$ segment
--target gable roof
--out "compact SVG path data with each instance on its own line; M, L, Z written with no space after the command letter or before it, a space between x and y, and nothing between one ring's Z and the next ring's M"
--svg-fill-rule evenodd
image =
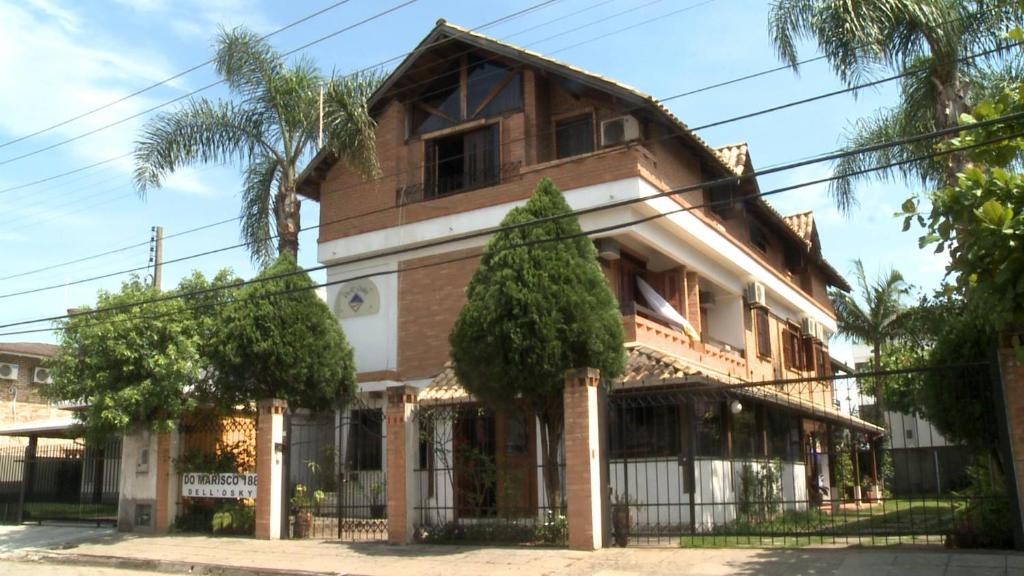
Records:
M440 19L428 34L387 77L370 97L367 104L372 114L378 112L395 90L397 84L425 53L448 42L461 42L559 76L565 77L597 91L615 96L638 111L645 111L669 126L692 147L703 160L720 171L722 176L734 174L740 176L753 171L746 141L714 149L657 99L632 87L603 76L482 34ZM299 193L319 201L319 183L325 179L328 171L339 159L327 149L320 150L298 177L296 187ZM754 203L785 232L792 232L794 238L803 241L784 220L781 214L760 196L754 196ZM818 254L811 251L813 257L824 269L829 282L848 292L850 287L843 277Z
M646 111L670 126L692 146L702 158L725 174L732 172L725 160L705 141L698 136L657 99L632 87L580 68L447 22L441 18L431 31L387 77L369 99L367 104L371 114L376 114L394 91L396 85L427 51L449 42L460 42L528 65L537 69L568 78L603 93L610 93L640 111ZM301 194L319 201L318 183L323 181L327 172L338 160L337 156L326 150L320 150L297 178L297 189Z

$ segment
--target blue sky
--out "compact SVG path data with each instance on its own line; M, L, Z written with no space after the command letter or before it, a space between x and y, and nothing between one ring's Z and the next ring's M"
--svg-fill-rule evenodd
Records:
M58 0L0 1L0 130L0 144L85 112L208 59L216 27L244 25L265 33L326 6L329 0L278 2L250 0L112 0L107 2ZM167 235L238 215L239 167L201 167L180 172L143 201L132 190L130 157L45 183L8 191L29 182L128 153L145 116L23 159L10 160L140 112L215 81L212 67L205 67L161 87L41 135L0 148L0 278L148 240L151 226L162 225ZM662 98L779 65L767 34L767 3L742 0L615 0L606 2L560 0L537 11L483 31L631 85L654 96ZM845 274L853 258L863 258L870 273L896 266L913 284L931 289L942 280L944 259L917 248L917 233L902 233L892 214L911 190L899 185L869 182L858 189L861 205L847 218L836 212L822 185L774 196L771 201L783 214L814 209L826 257ZM755 169L834 150L849 122L895 100L894 86L838 97L700 132L714 146L747 140ZM401 55L418 43L440 17L470 28L524 8L539 1L492 2L423 0L307 49L324 70L352 71ZM106 257L0 282L0 324L60 314L69 307L92 302L98 288L117 289L120 277L10 298L2 295L147 265L147 245ZM666 103L682 119L693 127L841 87L823 63L806 65L799 75L786 71ZM355 0L273 37L274 45L286 51L402 2ZM231 223L165 241L166 260L238 243L238 228ZM248 278L254 272L244 251L239 249L164 267L165 287L196 268L210 274L225 266ZM762 190L828 176L829 165L817 165L761 179ZM316 265L316 230L301 236L300 264ZM308 201L301 212L304 226L318 222L317 206ZM54 341L52 332L0 339ZM209 97L224 97L222 88L202 92ZM800 56L817 55L809 44Z

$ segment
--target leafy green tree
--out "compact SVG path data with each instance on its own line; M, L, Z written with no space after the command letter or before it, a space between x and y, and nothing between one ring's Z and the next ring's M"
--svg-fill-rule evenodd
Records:
M922 246L935 245L935 252L949 252L949 263L947 268L961 294L998 329L1011 334L1024 326L1024 179L1017 159L1024 150L1024 121L1011 116L1024 113L1024 83L1004 91L996 98L979 103L972 114L961 117L964 124L996 120L1008 114L1012 119L978 128L949 141L948 147L973 147L965 153L969 162L954 183L904 203L904 230L908 229L915 219L926 230L920 241ZM1024 359L1024 348L1017 341L1017 349Z
M230 100L193 99L175 112L158 114L144 126L135 148L135 184L140 196L159 186L168 175L185 166L196 164L224 164L237 161L244 166L241 200L241 236L255 262L267 265L274 257L272 241L276 235L278 252L297 255L300 226L300 207L296 192L299 163L316 151L320 121L320 89L325 86L323 101L325 147L366 176L378 173L374 140L375 124L365 108L366 100L379 83L378 75L333 76L325 79L311 59L303 57L290 63L264 39L242 27L231 30L221 30L216 40L215 68L236 99Z
M897 339L904 332L901 323L905 310L903 301L910 291L899 271L890 270L873 281L868 280L862 261L854 260L854 273L860 299L851 294L836 290L832 291L831 298L836 312L838 329L840 334L854 341L866 343L872 349L873 369L878 370L882 367L882 353L886 344ZM874 396L879 419L885 414L884 378L872 378Z
M500 411L516 407L539 419L545 487L552 508L562 502L557 454L564 430L562 397L566 370L579 367L599 368L604 378L614 378L624 370L623 327L616 301L598 264L596 251L591 241L581 234L581 228L561 193L549 180L543 179L526 205L512 209L488 245L467 290L467 301L451 332L451 353L455 371L462 385L484 404ZM522 225L532 220L565 216L533 225Z
M118 293L100 291L95 308L83 307L68 319L59 322L60 348L50 363L54 382L43 391L52 400L85 403L87 407L75 413L85 426L87 435L98 438L124 430L134 424L148 422L157 427L166 427L197 402L206 376L203 343L210 338L216 301L226 297L226 290L211 291L207 297L208 306L193 306L194 301L176 298L134 306L161 294L136 277L124 283ZM236 280L229 271L222 271L211 282L198 273L183 280L177 289L163 295L172 295L229 285Z
M326 304L316 295L312 280L297 265L290 254L286 253L260 274L257 281L240 288L235 299L221 308L217 317L218 326L209 344L210 364L214 371L216 392L225 404L244 403L267 398L283 398L293 406L315 409L334 409L354 394L355 372L353 353L337 320Z
M779 58L798 69L798 43L806 38L814 41L838 77L848 85L903 72L921 70L902 79L898 104L855 122L845 136L847 148L856 148L959 125L960 114L970 111L974 103L985 97L995 84L1021 79L1017 56L998 51L985 58L967 58L976 53L1006 45L1005 32L1021 16L1018 2L1007 0L889 0L852 2L845 0L774 0L770 8L769 27ZM830 191L840 209L849 210L855 203L854 186L856 181L876 176L856 173L863 169L914 158L931 152L931 142L923 142L841 158L835 165L835 174L844 177L831 184ZM962 155L953 154L947 157L909 163L875 174L884 179L898 178L908 182L925 182L933 185L954 183L964 163Z

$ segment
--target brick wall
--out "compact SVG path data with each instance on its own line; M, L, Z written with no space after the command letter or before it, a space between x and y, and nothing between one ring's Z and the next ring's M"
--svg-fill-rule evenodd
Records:
M32 382L33 375L35 368L41 366L43 360L33 357L16 355L0 352L0 363L7 363L20 365L18 380L0 380L0 426L70 416L69 412L52 407L41 393L41 384L36 384ZM16 395L12 393L16 389Z
M449 356L448 336L458 315L466 301L465 289L480 262L478 257L422 268L418 267L465 256L479 255L481 249L471 249L441 255L404 261L400 266L398 289L399 332L398 337L398 365L400 378L408 379L433 377L441 371Z

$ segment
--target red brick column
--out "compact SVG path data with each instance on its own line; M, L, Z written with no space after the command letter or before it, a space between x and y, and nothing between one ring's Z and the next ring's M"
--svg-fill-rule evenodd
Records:
M603 480L602 427L601 407L604 393L600 386L600 372L591 368L581 368L566 372L564 394L564 412L565 426L564 439L568 532L569 548L579 550L595 550L604 546L607 512L607 496Z
M255 538L260 539L280 539L282 518L285 513L285 507L282 494L283 476L282 454L276 450L276 445L284 441L284 414L288 405L284 399L268 399L257 402L258 415L256 445L257 491L255 522Z
M399 385L388 388L386 414L387 510L388 542L392 544L406 544L412 542L413 528L413 516L412 505L414 501L411 458L415 453L415 435L412 429L411 417L416 401L416 389L410 386Z
M685 280L686 294L685 292L686 308L684 314L698 334L702 333L701 317L700 312L699 277L697 272L685 272Z

